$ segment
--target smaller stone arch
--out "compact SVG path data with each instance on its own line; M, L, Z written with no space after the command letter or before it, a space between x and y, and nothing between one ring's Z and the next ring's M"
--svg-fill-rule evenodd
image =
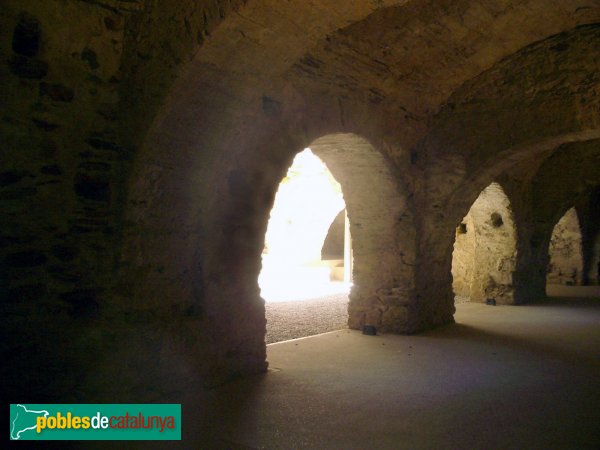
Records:
M516 263L516 229L510 202L501 186L494 182L483 190L457 228L452 263L453 287L457 301L483 302L493 298L497 304L514 304L513 275Z
M321 249L321 257L325 260L331 260L342 259L344 256L345 220L346 212L345 207L334 219L331 223Z
M583 278L583 260L582 237L580 223L575 208L573 207L568 210L556 224L553 229L548 249L549 255L549 260L547 278L547 284L572 285L581 285Z

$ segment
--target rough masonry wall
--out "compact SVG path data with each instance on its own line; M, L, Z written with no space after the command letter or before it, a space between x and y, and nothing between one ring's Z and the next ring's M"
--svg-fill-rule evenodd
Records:
M571 207L554 227L549 247L549 252L550 262L548 267L547 284L580 285L583 277L583 265L582 242L581 230L576 210Z
M529 298L543 298L547 279L547 270L549 263L549 246L553 229L565 212L596 187L600 181L600 173L596 162L600 156L600 148L596 139L583 142L578 142L561 145L548 156L539 167L531 181L529 194L530 212L525 227L519 228L520 232L525 229L526 233L521 235L519 246L519 259L516 272L522 277L521 285L527 290L534 288L535 295L530 291ZM529 257L521 260L522 248L527 248L530 253Z
M106 343L92 329L105 307L114 275L119 209L123 201L121 179L132 152L120 144L118 119L120 61L123 50L125 20L129 13L127 9L105 9L83 2L6 1L0 12L0 37L2 93L2 118L0 125L3 147L0 163L0 206L2 210L0 256L4 336L25 335L19 342L10 341L9 355L26 351L29 357L6 361L10 371L4 378L9 391L18 392L24 380L21 374L31 372L46 373L50 388L34 383L27 387L30 395L41 400L50 394L66 401L77 397L79 383L96 363L98 352ZM64 372L72 373L61 381Z
M471 212L473 220L476 243L473 278L470 295L471 301L482 302L489 298L500 304L513 304L513 275L516 263L516 232L509 200L500 185L493 183L484 190L473 206Z
M348 310L350 328L360 329L364 325L374 325L382 332L409 332L414 325L415 318L413 309L415 305L414 276L413 268L416 242L412 206L401 184L382 155L366 140L351 134L334 134L317 139L309 147L323 160L342 187L349 220L353 251L353 283Z
M0 286L3 336L22 336L3 343L7 356L3 398L25 392L37 401L92 399L103 393L119 392L122 400L151 392L148 386L170 385L164 366L170 366L178 343L171 343L163 328L185 329L164 305L145 305L143 310L132 311L133 298L130 286L117 282L127 181L136 148L181 65L189 60L218 21L236 5L231 2L160 2L130 0L82 1L5 1L0 11L0 77L2 81L2 118L0 122L3 150L0 162L0 206L4 214L0 226ZM44 372L47 384L36 383L22 374ZM107 381L119 371L120 385ZM128 346L117 346L116 342L128 342ZM161 396L160 388L151 395ZM176 46L166 43L172 38Z
M511 304L513 300L513 274L516 262L516 233L509 200L500 185L492 182L479 196L462 222L466 225L467 233L461 233L461 225L457 230L457 235L454 248L452 273L454 278L453 287L456 295L467 296L474 302L483 302L490 298L501 304Z
M475 234L472 216L469 212L463 219L456 229L452 263L452 275L453 279L452 286L457 301L461 302L470 300L470 292L473 279L474 265L474 261L476 249L476 243Z
M587 141L597 137L599 117L592 107L600 81L597 76L600 59L593 42L599 33L597 26L581 27L530 46L502 61L492 68L466 83L450 97L447 104L434 120L427 138L415 150L426 157L426 162L421 163L426 174L416 186L417 192L425 192L425 197L416 199L416 208L423 213L417 224L422 234L419 252L422 268L417 271L428 297L444 304L434 308L440 315L444 309L451 313L453 296L448 290L454 232L450 233L464 216L479 193L491 182L532 158L542 159L565 142ZM545 271L536 272L542 261L532 256L528 263L517 268L515 288L522 288L526 293L514 301L530 301L544 296ZM525 229L518 239L525 246L540 248L544 245L526 236L531 232ZM539 200L532 201L531 186L525 186L520 193L528 199L525 209L536 208ZM519 246L519 255L533 255L536 251L522 251ZM553 214L549 208L542 214L546 219ZM536 223L524 213L518 217ZM572 177L563 170L561 177ZM543 183L547 189L552 183L547 181Z

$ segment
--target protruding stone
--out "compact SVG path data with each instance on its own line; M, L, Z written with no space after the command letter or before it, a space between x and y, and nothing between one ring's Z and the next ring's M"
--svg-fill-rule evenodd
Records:
M32 118L32 122L40 129L46 131L52 131L58 128L60 126L57 124L51 123L46 121L42 119L34 118Z
M95 53L92 49L86 48L82 51L81 56L82 60L87 62L92 70L94 70L100 67L99 62L98 64L97 58L96 51Z
M71 88L64 86L60 84L52 84L44 82L40 83L39 92L40 96L46 96L50 97L53 101L68 102L72 102L74 98L74 92Z

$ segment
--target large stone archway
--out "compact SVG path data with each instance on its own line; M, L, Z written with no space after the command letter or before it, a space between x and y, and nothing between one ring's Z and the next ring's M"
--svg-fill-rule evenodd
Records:
M210 178L215 181L194 191L195 175L185 166L188 175L177 179L179 203L162 204L153 216L164 224L156 238L160 240L157 246L149 246L149 236L134 234L129 242L127 259L138 260L137 274L144 277L145 267L164 267L160 275L153 272L148 284L138 285L137 297L148 301L159 292L172 292L169 297L177 300L173 307L189 312L188 320L211 334L214 344L209 343L208 350L218 355L207 378L221 378L220 367L238 367L238 371L262 371L265 366L265 314L257 282L268 219L278 185L296 153L307 146L323 160L342 188L349 216L354 252L354 284L349 301L349 325L354 329L370 323L385 331L404 332L413 331L415 299L413 272L416 244L411 203L399 176L381 153L365 139L353 133L334 133L309 141L300 142L288 136L280 128L281 136L267 141L250 139L242 145L247 151L239 151L214 165ZM153 186L153 180L160 180L162 169L157 166L143 181L141 195ZM180 215L195 210L202 211L202 216ZM251 156L260 151L261 160Z

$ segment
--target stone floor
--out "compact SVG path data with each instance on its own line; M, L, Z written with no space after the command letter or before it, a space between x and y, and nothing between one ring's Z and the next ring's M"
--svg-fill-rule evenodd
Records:
M267 324L266 343L269 344L323 333L347 328L348 315L347 311L348 305L348 293L339 293L310 299L279 302L265 302ZM470 302L469 297L456 295L455 304Z
M326 295L321 297L299 301L275 302L269 302L265 303L267 323L267 329L266 340L267 344L314 335L331 331L347 328L348 316L347 310L348 306L348 294L343 294Z
M457 304L456 324L413 336L365 336L356 331L344 330L267 346L270 369L267 374L237 381L212 391L190 396L183 406L184 441L170 448L290 449L600 449L600 299L553 299L536 306L490 306L467 303ZM164 448L158 443L149 443L148 448Z

